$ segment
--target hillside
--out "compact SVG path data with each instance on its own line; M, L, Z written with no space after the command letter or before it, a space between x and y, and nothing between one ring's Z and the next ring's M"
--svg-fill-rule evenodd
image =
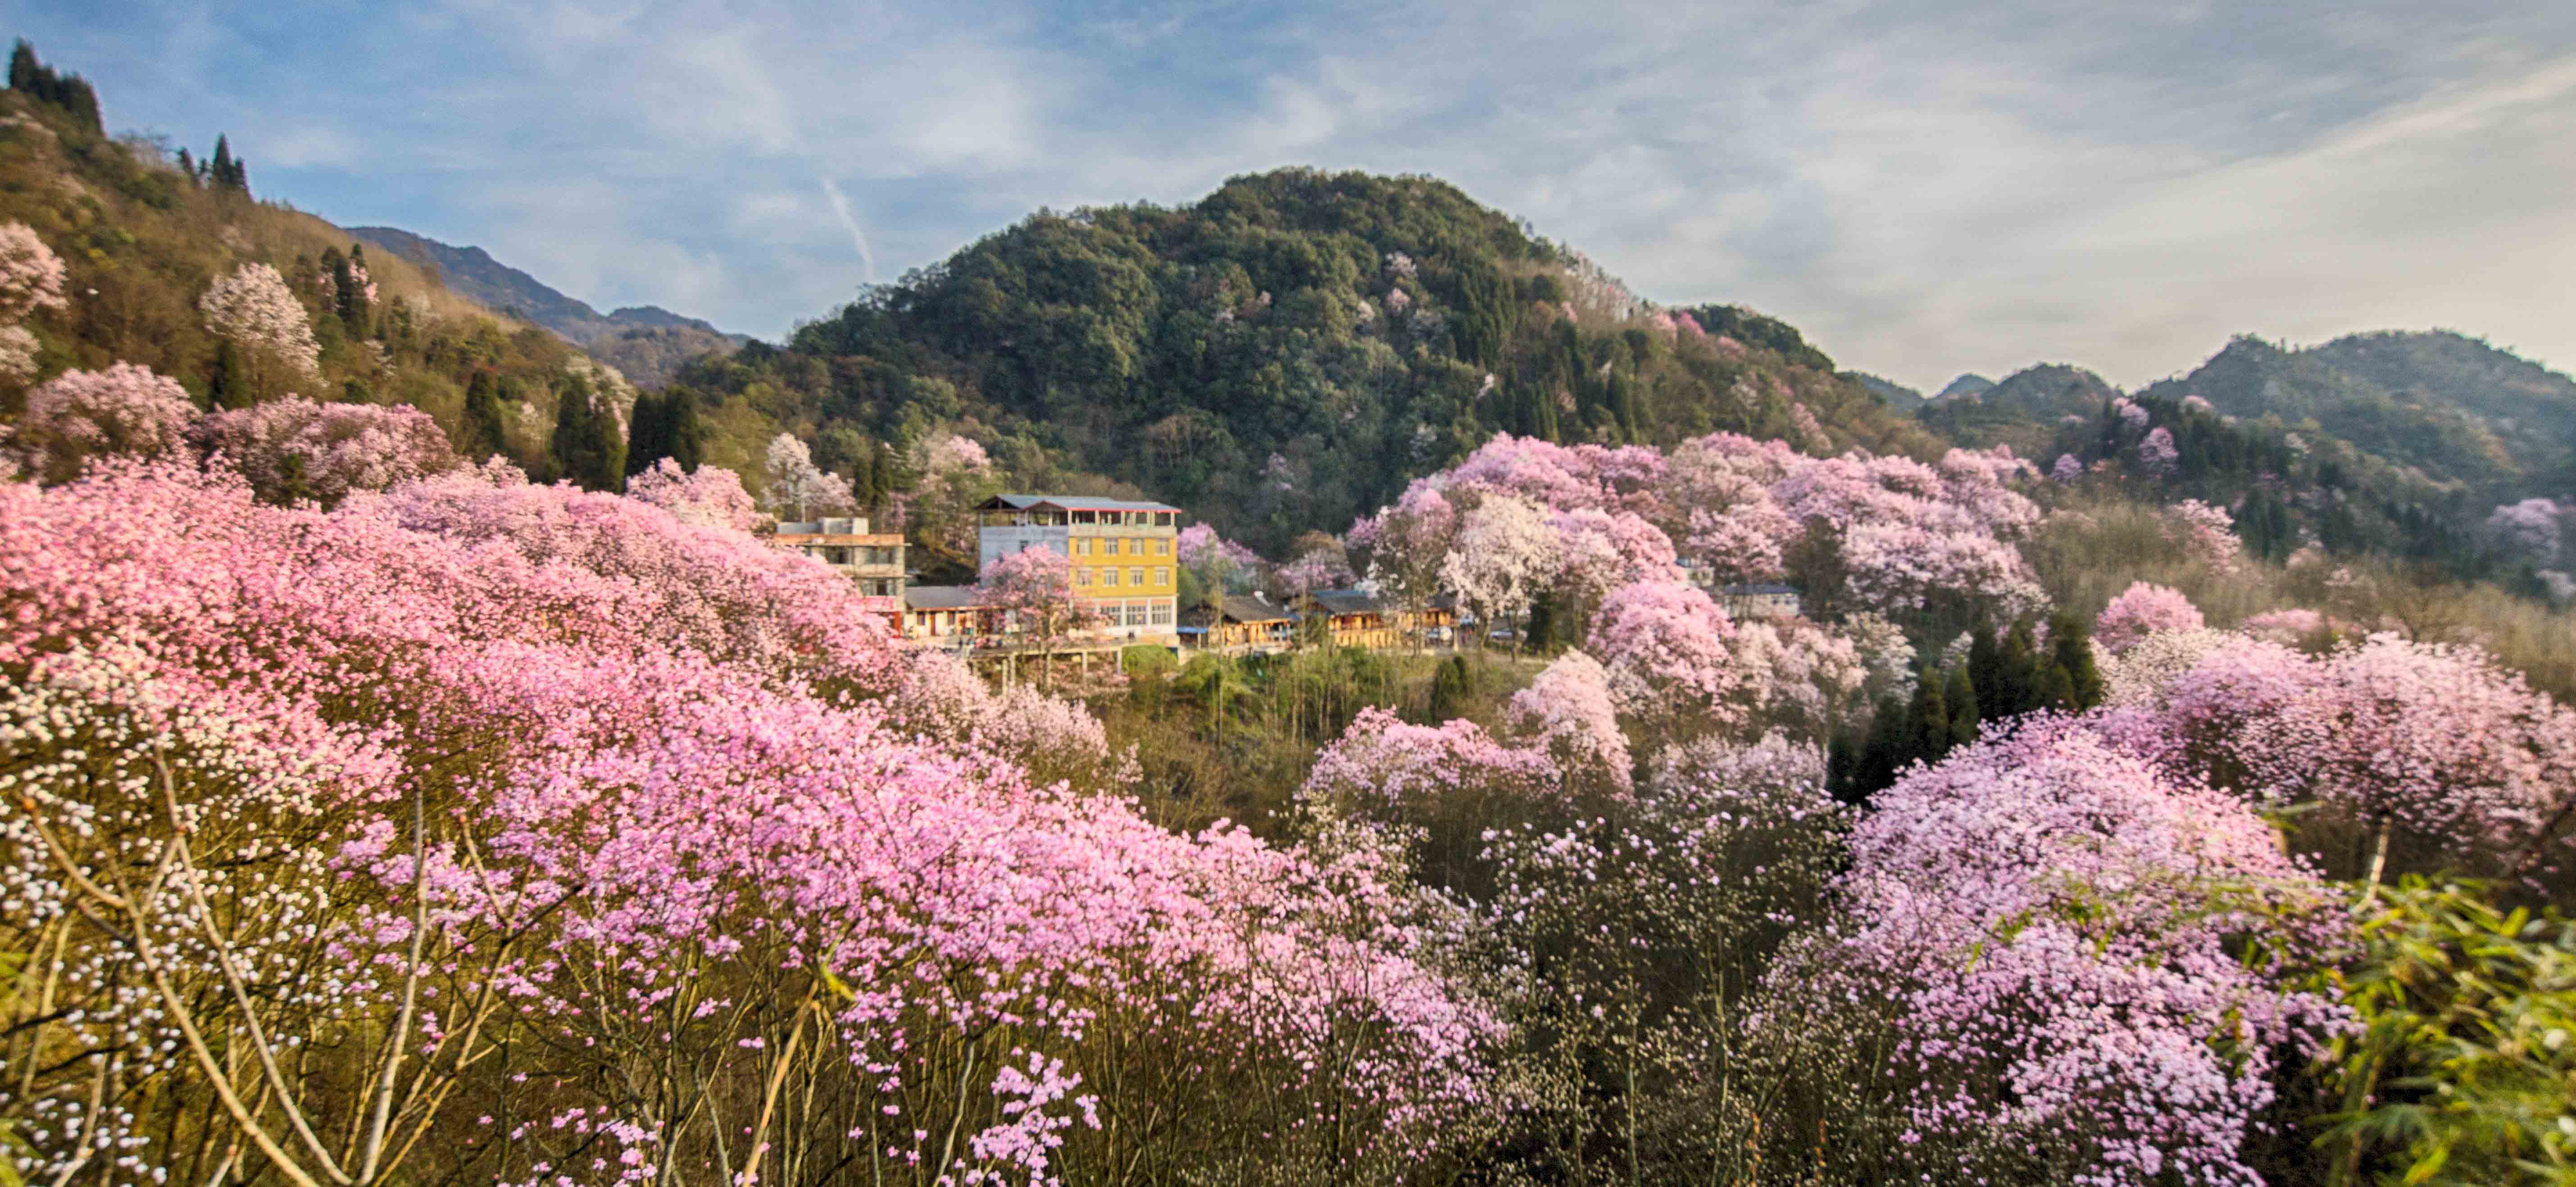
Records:
M481 387L493 397L484 407L499 450L537 475L553 474L549 445L563 389L605 390L622 415L634 393L560 337L486 307L444 286L435 274L381 249L372 256L347 232L307 213L257 199L249 190L145 137L112 138L93 131L79 115L14 90L0 95L0 223L21 222L64 261L69 307L30 318L36 381L69 369L134 363L175 379L203 406L236 406L298 395L325 401L412 405L430 414L461 449L487 439L468 429L468 393ZM313 365L246 373L210 331L199 302L218 281L262 265L275 269L312 335ZM17 414L26 389L0 382L0 413ZM346 303L334 300L338 275L348 275L367 296Z
M1914 410L1918 421L1952 441L1973 446L2009 445L2024 456L2036 456L2047 446L2064 416L2091 417L2121 392L2092 371L2066 364L2040 364L2017 371L1998 383L1984 383L1980 377L1967 375L1953 381L1939 398Z
M2187 375L2150 386L2140 394L2178 398L2196 393L2229 414L2322 431L2369 455L2492 504L2535 495L2564 496L2576 481L2576 381L2476 339L2447 331L2356 334L2302 350L2243 336Z
M1058 470L1099 474L1198 510L1225 532L1274 548L1304 529L1340 527L1500 431L1564 442L1667 443L1721 429L1795 439L1808 448L1925 452L1936 444L1783 323L1736 307L1654 310L1580 257L1438 180L1291 169L1234 178L1199 202L1172 209L1140 204L1037 214L801 329L787 345L694 364L680 378L711 398L816 437L843 428L900 445L955 425L1006 458L1047 457Z
M349 235L432 269L449 288L490 308L522 317L562 336L647 387L660 387L689 359L706 352L727 353L749 341L749 336L723 333L710 323L653 306L622 307L606 314L539 281L528 273L500 262L479 246L458 247L389 226L348 227Z

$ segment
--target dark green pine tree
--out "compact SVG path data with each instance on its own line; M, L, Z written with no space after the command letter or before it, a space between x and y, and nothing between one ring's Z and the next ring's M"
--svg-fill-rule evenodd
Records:
M2062 611L2051 622L2054 666L2067 674L2066 695L2062 704L2071 711L2083 711L2099 705L2104 697L2104 681L2096 664L2090 643L2088 626L2080 616Z
M251 406L256 398L247 360L236 342L229 338L219 339L216 353L208 372L208 394L210 404L219 409L239 409Z
M1942 676L1937 669L1926 668L1918 676L1916 695L1908 714L1906 761L1936 762L1949 749L1952 735Z
M1946 685L1944 699L1949 712L1949 746L1953 747L1974 742L1979 735L1980 712L1977 694L1971 675L1965 664L1952 670Z
M246 169L243 163L234 157L229 147L227 135L219 134L215 151L208 168L210 182L214 188L238 192L247 190Z
M658 460L670 456L665 398L662 393L644 391L639 393L629 416L628 448L624 468L626 476L630 478L652 467Z
M2005 707L2005 715L2015 715L2034 711L2041 707L2043 677L2034 628L2028 618L2016 622L2007 635L1998 671L2003 684L1997 694L1997 704Z
M176 151L176 162L180 171L187 179L193 189L199 180L196 165L188 149L183 146Z
M618 492L623 490L625 446L613 411L599 406L587 378L569 374L558 384L558 413L549 446L556 476L589 490Z
M869 487L866 498L871 508L881 507L886 503L897 488L899 475L897 461L890 447L883 440L873 443L868 470Z
M370 307L358 278L366 270L362 245L353 245L349 254L334 266L334 310L353 340L364 340L367 336L367 321Z
M2036 699L2040 708L2071 711L2077 704L2076 690L2067 669L2053 660L2046 663Z
M2006 678L2003 673L2004 651L1990 624L1980 620L1972 630L1971 645L1966 665L1976 696L1975 702L1980 720L2001 720L2012 712Z
M1829 740L1827 749L1826 790L1837 802L1854 803L1860 795L1859 776L1866 745L1866 738L1849 725L1836 730Z
M39 97L39 76L43 69L30 42L22 38L16 41L10 61L8 86L11 90Z
M1462 716L1466 710L1471 680L1462 657L1453 655L1437 667L1431 686L1426 716L1430 723L1444 722Z
M458 454L469 462L479 464L496 455L506 455L506 441L503 412L498 394L498 383L492 372L477 370L468 382L457 444Z
M1874 714L1868 735L1855 765L1850 797L1845 801L1857 804L1893 783L1908 761L1907 707L1890 695L1881 700Z

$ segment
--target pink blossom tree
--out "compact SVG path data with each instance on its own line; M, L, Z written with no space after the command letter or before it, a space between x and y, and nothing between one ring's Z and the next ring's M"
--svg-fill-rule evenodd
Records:
M26 451L31 468L50 481L67 481L92 457L115 455L154 457L179 450L198 411L178 382L131 363L115 363L101 371L67 371L30 392L18 425L17 444Z
M214 282L198 301L208 330L237 344L253 372L252 387L263 394L271 389L271 374L277 367L306 380L319 379L319 347L304 309L275 268L265 264L246 264Z
M1528 613L1537 595L1551 583L1561 562L1562 543L1536 504L1510 495L1489 495L1461 517L1461 524L1441 565L1441 583L1488 625L1516 624Z
M1578 649L1561 654L1527 687L1515 693L1507 704L1507 716L1516 728L1530 732L1571 778L1596 773L1616 795L1625 796L1633 787L1629 742L1619 727L1607 672L1600 663Z
M1101 625L1101 616L1075 593L1070 558L1045 547L1033 547L1003 556L987 565L976 587L979 603L999 611L1005 616L1006 628L1028 641L1043 656L1052 655L1061 640Z
M2155 632L2199 630L2206 625L2202 615L2186 596L2173 589L2139 581L2111 601L2096 619L2093 638L2117 655Z
M191 431L198 447L241 471L261 498L282 503L309 499L331 506L353 490L381 490L455 467L459 462L434 419L414 407L337 403L321 404L291 396L285 399L208 416Z
M684 472L675 460L665 457L628 480L625 496L669 512L681 522L744 532L753 531L763 518L735 472L721 467L702 465L693 472Z
M2241 568L2244 560L2242 540L2235 534L2233 516L2223 509L2192 498L2166 508L2165 513L2171 524L2170 531L2193 557L2209 567L2212 572L2223 575L2233 574Z
M857 504L847 479L816 466L805 443L791 434L781 433L771 440L765 453L767 484L762 497L763 506L784 516L791 511L793 520L806 521L811 513L850 509Z
M2545 564L2556 559L2561 550L2564 510L2552 499L2534 498L2496 507L2485 522L2486 529L2497 542L2520 557Z
M2175 472L2178 464L2179 452L2169 428L2158 426L2147 433L2136 448L2142 471L2153 478L2170 478Z
M1850 928L1807 942L1772 974L1784 994L1883 1003L1879 1016L1895 1046L1895 1090L1912 1127L1902 1138L1905 1177L2016 1177L2140 1187L2172 1181L2255 1182L2247 1151L2274 1093L2275 1061L2315 1049L2340 1021L2333 1003L2298 987L2345 925L2333 896L2279 850L2269 825L2239 800L2170 778L2079 722L2041 717L1968 747L1880 792L1852 837L1850 871L1840 880Z
M0 225L0 322L18 323L44 310L62 310L66 305L64 290L66 270L62 261L33 230L21 222L13 221Z
M1647 581L1621 587L1606 597L1591 628L1589 643L1607 670L1609 686L1620 711L1652 725L1667 727L1699 720L1728 724L1740 719L1743 711L1733 702L1745 676L1734 664L1729 647L1736 627L1705 593L1692 586L1672 581Z

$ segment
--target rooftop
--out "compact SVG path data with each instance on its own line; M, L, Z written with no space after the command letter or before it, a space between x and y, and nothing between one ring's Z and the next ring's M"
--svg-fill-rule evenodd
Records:
M989 510L1007 509L1024 510L1040 506L1048 506L1064 510L1181 512L1180 508L1158 502L1116 499L1092 496L1002 493L980 505L978 509Z
M950 610L972 608L980 604L977 591L973 586L934 586L912 585L904 590L905 607L912 610Z

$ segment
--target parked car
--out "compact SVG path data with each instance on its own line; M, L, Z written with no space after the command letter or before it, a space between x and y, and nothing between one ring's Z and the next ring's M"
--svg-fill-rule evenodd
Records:
M1519 639L1519 632L1510 628L1497 628L1488 633L1488 639L1495 642L1504 643L1513 643Z
M1452 628L1445 626L1424 627L1420 633L1423 642L1433 645L1449 645L1455 636Z

